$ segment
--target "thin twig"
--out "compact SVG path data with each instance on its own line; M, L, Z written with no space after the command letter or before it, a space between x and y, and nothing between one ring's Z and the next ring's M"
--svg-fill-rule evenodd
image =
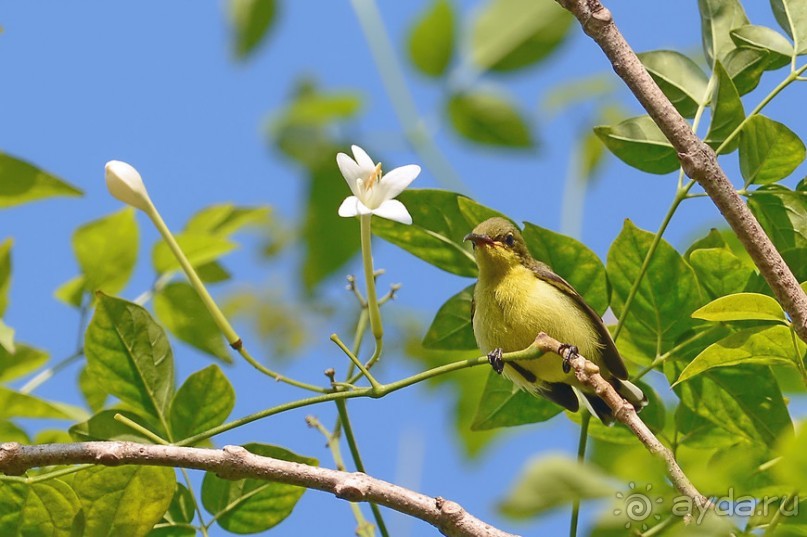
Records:
M567 359L574 370L577 380L594 391L609 406L617 420L626 425L651 453L664 461L670 480L680 493L690 498L698 507L711 506L709 499L698 491L679 466L672 452L665 446L658 439L639 417L633 405L622 398L616 391L613 386L600 375L598 366L584 357L575 353L568 347L544 333L540 333L532 345L534 355L545 352L551 352L562 356Z
M736 191L718 162L715 152L698 137L653 80L616 26L611 13L599 0L555 0L578 19L584 31L600 46L616 71L676 150L682 166L687 175L699 183L715 204L738 237L784 309L792 319L794 328L802 340L807 341L807 296L790 270L756 219Z

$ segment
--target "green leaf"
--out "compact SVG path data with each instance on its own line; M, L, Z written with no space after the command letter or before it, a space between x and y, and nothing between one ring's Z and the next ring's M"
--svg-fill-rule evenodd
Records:
M88 373L93 380L103 386L107 392L144 411L147 416L165 416L174 391L174 366L171 348L163 330L151 317L145 309L135 304L99 293L96 311L85 333L85 351Z
M273 527L290 515L297 502L305 490L304 488L271 481L254 479L225 480L209 472L205 474L202 486L202 502L205 508L216 517L216 521L223 529L235 533L258 533ZM257 455L315 466L319 464L316 459L301 456L280 447L254 443L243 446L249 451Z
M523 233L524 238L529 250L535 258L549 265L553 271L568 281L585 299L588 304L597 312L602 315L608 307L610 300L610 291L604 266L596 254L582 243L571 237L566 236L525 221Z
M776 452L781 455L782 459L773 466L773 472L781 482L796 488L790 490L801 490L807 483L807 452L804 448L807 442L807 428L802 420L797 428L795 435L783 435L778 442L778 448Z
M12 418L16 417L25 418L75 419L81 413L80 409L75 409L66 405L53 403L28 394L20 393L5 387L0 386L0 419Z
M103 386L92 377L88 372L86 365L81 370L78 377L78 386L88 406L92 411L96 412L103 408L107 399L108 395Z
M8 482L0 482L0 534L9 537L72 537L78 535L74 522L81 508L77 495L68 485L59 479L51 479L46 481L32 484L27 484Z
M561 407L545 398L533 395L516 388L513 383L490 369L485 387L479 402L471 428L476 431L515 426L546 421L563 411Z
M534 146L533 138L528 125L512 102L498 93L478 92L454 93L447 102L447 113L452 125L457 133L468 140L485 145L518 148L529 148Z
M676 108L684 117L691 118L696 114L700 103L706 99L707 95L708 78L701 68L689 58L678 52L670 50L658 50L638 54L640 60L664 93Z
M786 322L784 312L778 302L770 296L754 293L738 293L718 298L693 312L691 317L711 321L768 320Z
M738 48L733 50L724 58L723 63L728 74L737 90L740 95L744 95L754 90L758 85L764 72L767 68L769 64L771 55L766 50L747 48Z
M781 252L794 249L807 249L807 192L776 188L778 189L758 189L750 195L748 203L749 207L777 248ZM795 270L804 268L795 265L790 268Z
M141 434L127 425L115 419L115 415L119 414L142 426L165 436L165 431L161 430L162 426L156 423L151 423L144 417L134 412L116 409L100 411L85 421L74 425L69 429L70 435L77 441L124 441L148 444L152 444L153 440Z
M771 446L782 432L792 430L791 419L776 380L768 366L742 364L732 367L714 368L675 386L674 390L683 404L698 415L710 421L712 425L728 431L736 440ZM664 365L664 372L671 384L677 379L687 362L669 359Z
M580 500L613 497L615 490L609 477L596 467L587 463L581 463L562 455L553 455L540 458L534 458L528 462L521 475L506 497L499 505L500 511L507 516L520 519L534 517L547 511Z
M624 120L616 125L594 127L594 132L615 156L630 166L649 173L664 174L674 171L680 166L676 151L658 127L649 116L640 116Z
M5 208L28 202L55 196L81 196L83 192L53 175L38 168L29 163L6 154L0 153L0 208Z
M689 261L700 283L709 296L713 298L740 292L744 290L754 272L727 248L701 248L693 251L690 256Z
M425 189L407 189L397 197L408 209L413 219L413 224L409 226L376 217L372 223L372 232L378 236L441 269L461 276L474 277L477 273L477 266L469 247L463 243L463 238L478 222L469 223L459 207L459 201L464 196L448 191Z
M14 353L11 353L0 346L0 382L8 382L25 375L37 369L46 363L48 359L48 354L41 350L22 344L17 344Z
M455 26L455 15L451 2L447 0L433 0L424 12L411 28L408 40L408 51L410 59L415 67L423 74L434 77L438 77L444 74L446 69L450 63L454 52Z
M471 312L474 286L472 284L450 298L439 309L423 340L423 347L430 349L463 350L470 350L477 349L471 319Z
M786 126L762 115L755 115L747 121L740 134L740 170L747 184L768 184L776 182L788 176L804 161L806 152L804 144L798 136Z
M487 69L504 72L524 68L541 61L557 49L569 33L573 18L569 13L553 2L525 0L488 0L473 23L471 36L470 55L474 65L480 69Z
M777 31L765 26L748 24L735 29L730 32L731 38L738 47L744 47L762 49L769 52L768 62L766 66L766 70L776 70L789 64L793 53L793 47L789 41Z
M138 231L134 209L127 207L118 212L86 224L78 228L73 235L73 247L84 281L84 289L91 292L101 290L112 295L123 289L131 276L137 259L138 249Z
M179 524L191 524L196 515L193 496L189 490L181 484L177 482L175 492L170 505L165 517L168 521Z
M183 439L205 431L223 423L231 413L235 403L235 392L227 378L217 365L211 365L206 368L196 372L189 376L179 389L173 399L169 415L172 434L175 439Z
M161 289L154 295L154 310L157 317L177 338L210 355L226 363L232 363L232 359L229 353L227 345L217 325L197 293L190 284L183 282L172 282Z
M11 272L12 268L11 263L11 247L14 242L10 238L0 243L0 319L8 306L8 294L11 278Z
M719 61L715 65L716 84L712 96L712 120L705 140L707 144L716 149L737 129L745 118L745 114L739 94L730 77ZM739 142L739 137L735 136L729 144L721 150L721 153L730 153L736 148Z
M17 442L21 444L31 444L31 439L25 431L13 423L9 421L0 420L0 443L13 442Z
M470 198L459 195L456 199L460 212L465 219L469 227L469 231L484 220L495 217L507 218L505 214L480 204Z
M229 8L233 34L233 46L236 57L240 60L244 60L254 53L257 48L265 39L275 21L277 9L275 0L229 0Z
M731 37L731 30L741 27L749 23L748 19L741 4L738 0L698 0L702 26L702 39L704 52L711 67L717 61L721 61L736 47Z
M82 301L84 296L84 291L86 287L86 279L82 276L76 276L63 284L54 292L54 296L59 300L68 305L78 308L82 305Z
M679 432L678 440L680 444L697 449L704 449L727 448L736 444L738 440L725 429L717 428L709 421L695 413L686 406L682 404L676 407L675 418L676 426Z
M356 93L344 91L340 92L325 93L313 92L298 96L285 110L280 124L289 127L293 125L323 127L335 121L350 119L360 111L361 105L361 97Z
M195 268L207 264L230 252L238 246L220 234L208 233L182 232L174 237L190 263ZM158 241L152 251L152 261L154 269L158 274L162 274L180 269L179 263L165 241Z
M342 200L351 193L332 161L334 153L330 153L327 164L311 171L307 204L303 227L303 237L305 245L305 252L302 269L302 279L306 289L311 292L322 281L344 266L360 250L360 235L358 222L354 219L338 217L337 210Z
M802 342L797 356L790 328L778 325L765 328L756 327L739 331L730 335L722 340L709 346L683 369L676 383L681 383L712 368L735 366L739 364L776 365L789 365L796 367L795 360L800 360L806 349Z
M203 209L192 216L186 224L184 231L193 234L209 234L227 237L247 226L257 226L267 224L270 212L269 207L239 207L230 203L212 205Z
M174 469L154 466L130 466L112 467L94 466L77 473L73 481L73 488L79 497L85 518L84 537L128 537L145 536L162 517L168 508L173 497L176 482Z
M16 351L16 346L14 340L14 336L15 332L14 329L8 326L0 318L0 351L12 353Z
M670 245L662 239L659 244L642 279L625 324L642 326L660 343L670 345L694 325L689 316L703 301L693 271ZM612 287L612 298L611 305L617 317L622 318L624 305L633 283L640 275L641 266L653 240L654 235L635 226L630 220L626 220L622 230L609 249L607 261L607 274Z
M799 55L807 54L807 4L802 0L771 0L770 3L777 21L782 28L794 40L794 48Z

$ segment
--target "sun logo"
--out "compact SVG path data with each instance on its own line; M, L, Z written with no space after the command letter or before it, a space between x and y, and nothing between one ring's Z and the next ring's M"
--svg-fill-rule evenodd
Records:
M614 509L613 514L616 516L624 515L628 520L625 524L624 528L629 529L634 522L641 522L641 530L645 531L650 528L646 522L651 518L656 521L661 521L661 515L654 512L657 504L663 503L663 498L659 497L651 498L652 484L648 484L644 487L644 491L637 491L635 482L629 482L630 493L626 495L621 492L616 492L615 497L623 503L622 507Z

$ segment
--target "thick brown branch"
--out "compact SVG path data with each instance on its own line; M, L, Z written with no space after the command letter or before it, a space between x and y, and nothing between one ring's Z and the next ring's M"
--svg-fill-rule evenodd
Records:
M719 165L714 151L696 135L649 75L632 49L615 25L610 11L597 0L555 0L579 20L585 32L598 44L612 64L614 70L623 80L677 151L683 169L687 175L699 183L715 204L736 234L783 307L791 317L796 331L802 340L807 341L807 297L788 267Z
M581 355L572 352L571 348L554 339L542 332L536 337L533 346L542 352L552 352L560 355L569 360L578 381L594 390L606 403L612 409L616 419L627 426L652 454L662 459L665 463L670 479L678 491L688 497L699 506L706 506L711 505L709 499L698 491L685 474L678 464L672 452L660 442L639 417L632 404L622 398L616 391L611 384L600 375L598 366Z
M55 465L90 464L116 466L125 464L180 467L211 471L229 479L253 478L270 480L327 492L351 502L372 502L423 520L436 527L445 535L455 537L515 537L485 523L469 514L457 503L439 498L430 497L360 473L343 472L255 455L240 446L225 446L222 450L139 444L128 442L88 442L68 444L21 445L16 443L0 444L0 472L10 475L20 475L30 468Z

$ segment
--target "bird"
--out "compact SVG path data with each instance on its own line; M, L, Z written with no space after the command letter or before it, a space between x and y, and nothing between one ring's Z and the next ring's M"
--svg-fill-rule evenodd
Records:
M548 353L536 359L503 362L502 353L522 350L528 347L541 331L598 365L602 376L638 411L648 403L640 388L628 381L628 371L607 328L600 317L574 288L547 265L533 258L517 226L505 218L494 217L481 222L463 239L472 243L478 270L478 279L474 287L471 316L474 335L479 348L486 353L493 368L520 388L548 399L573 412L578 412L580 403L579 392L586 407L607 426L614 422L613 411L594 391L578 381L568 362L556 354Z

